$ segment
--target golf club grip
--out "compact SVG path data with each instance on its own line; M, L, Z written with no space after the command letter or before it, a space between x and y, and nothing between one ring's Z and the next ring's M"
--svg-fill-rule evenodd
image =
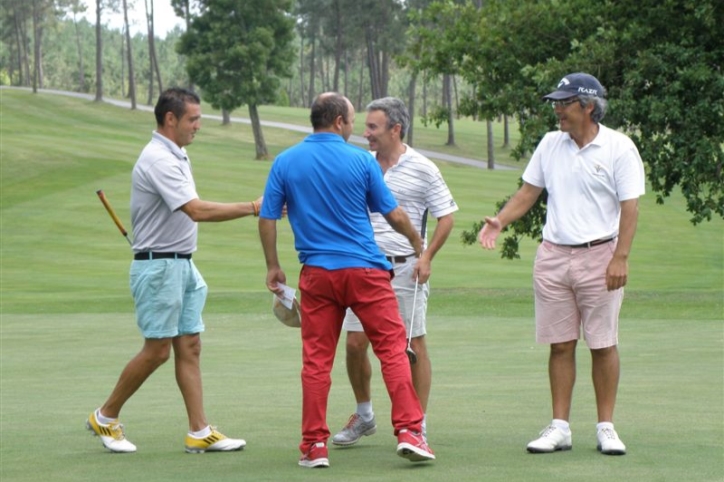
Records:
M127 232L124 227L121 221L116 214L106 197L102 190L95 191L105 208L120 231L123 236L127 236Z

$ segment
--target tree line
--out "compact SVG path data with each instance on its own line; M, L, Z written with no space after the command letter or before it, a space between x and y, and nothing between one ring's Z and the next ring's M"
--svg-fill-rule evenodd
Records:
M328 90L341 91L360 109L374 98L390 94L417 101L424 118L447 98L459 99L469 86L463 83L447 82L454 93L442 92L442 77L435 74L425 75L422 88L413 96L408 95L410 72L394 60L404 48L404 33L411 23L407 15L413 3L404 10L397 1L305 0L280 2L221 0L204 1L184 0L124 0L94 0L95 22L90 24L82 14L87 10L79 0L0 0L0 83L38 88L52 88L91 93L100 101L104 96L129 98L133 109L138 101L152 104L155 96L164 86L175 85L195 86L214 107L221 109L227 123L231 112L243 105L249 106L252 120L256 117L253 106L260 102L294 106L308 106L316 93ZM168 1L185 24L185 28L176 28L160 39L155 33L154 2ZM201 71L199 67L229 65L234 61L219 58L236 54L240 66L231 77ZM128 10L141 8L146 18L145 32L132 35L128 23ZM247 85L243 98L232 101L228 91L223 97L214 94L214 86L225 78L237 90ZM122 30L111 30L106 26L109 15L120 15L126 20ZM215 84L191 81L191 71L197 76L206 74ZM238 14L223 28L217 24L233 10ZM257 157L266 157L263 140L257 143ZM248 90L260 82L268 92ZM185 51L191 41L196 55ZM239 83L236 77L247 75L247 82ZM274 62L273 66L262 61L262 57ZM210 42L201 41L204 35L210 36Z
M318 92L333 90L343 93L360 109L372 99L391 94L402 98L424 121L448 126L448 144L454 144L454 119L463 114L487 123L488 147L492 147L492 121L512 119L521 131L521 139L512 151L515 158L526 158L546 131L555 128L555 117L539 98L569 72L585 71L596 75L609 90L610 111L604 123L627 132L640 147L650 185L660 203L676 189L682 190L694 223L724 217L724 73L724 42L719 25L724 24L724 3L719 0L558 1L494 0L168 0L186 24L160 39L154 33L154 0L95 0L96 24L78 18L83 8L78 0L1 0L0 83L95 92L99 101L104 95L130 97L133 107L140 95L148 104L164 85L194 85L210 104L225 114L246 105L251 119L259 159L267 156L256 107L266 104L307 106ZM539 237L545 206L543 202L512 226L504 245L504 255L515 257L520 236ZM146 15L146 34L130 35L127 17L129 8L142 8ZM123 13L126 25L121 33L104 28L104 18L112 12ZM413 143L414 129L407 138ZM487 159L492 165L492 148Z

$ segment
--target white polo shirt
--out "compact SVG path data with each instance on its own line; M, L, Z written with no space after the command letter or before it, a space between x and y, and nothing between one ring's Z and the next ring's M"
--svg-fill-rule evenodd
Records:
M146 251L188 253L194 252L197 247L197 224L179 208L188 202L198 197L189 160L185 150L154 130L151 140L142 151L134 167L132 174L131 205L131 218L133 230L133 252Z
M599 132L595 139L581 149L567 132L557 131L546 134L537 147L523 175L524 181L535 186L544 188L548 191L547 214L543 234L544 239L555 244L574 245L618 236L620 213L620 202L637 198L645 193L645 177L643 164L635 144L626 135L599 124Z
M407 213L414 227L423 237L427 247L427 238L426 233L422 233L422 224L427 210L436 219L459 210L448 187L445 182L438 167L431 161L410 147L405 144L406 152L401 155L397 163L388 169L384 176L385 182L398 202L399 206ZM413 250L408 239L393 229L380 213L370 213L370 217L376 242L386 256L405 256L411 254Z

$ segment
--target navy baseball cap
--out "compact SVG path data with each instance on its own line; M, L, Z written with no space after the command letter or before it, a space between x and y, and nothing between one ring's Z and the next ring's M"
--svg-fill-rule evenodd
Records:
M606 93L604 88L594 76L584 73L574 73L565 76L559 83L556 90L544 96L543 99L550 100L564 100L579 95L586 95L605 98Z

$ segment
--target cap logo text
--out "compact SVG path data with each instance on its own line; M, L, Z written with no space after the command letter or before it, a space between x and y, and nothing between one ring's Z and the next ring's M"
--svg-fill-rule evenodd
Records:
M588 94L596 96L597 94L597 89L590 89L582 87L578 87L578 92L581 93Z

